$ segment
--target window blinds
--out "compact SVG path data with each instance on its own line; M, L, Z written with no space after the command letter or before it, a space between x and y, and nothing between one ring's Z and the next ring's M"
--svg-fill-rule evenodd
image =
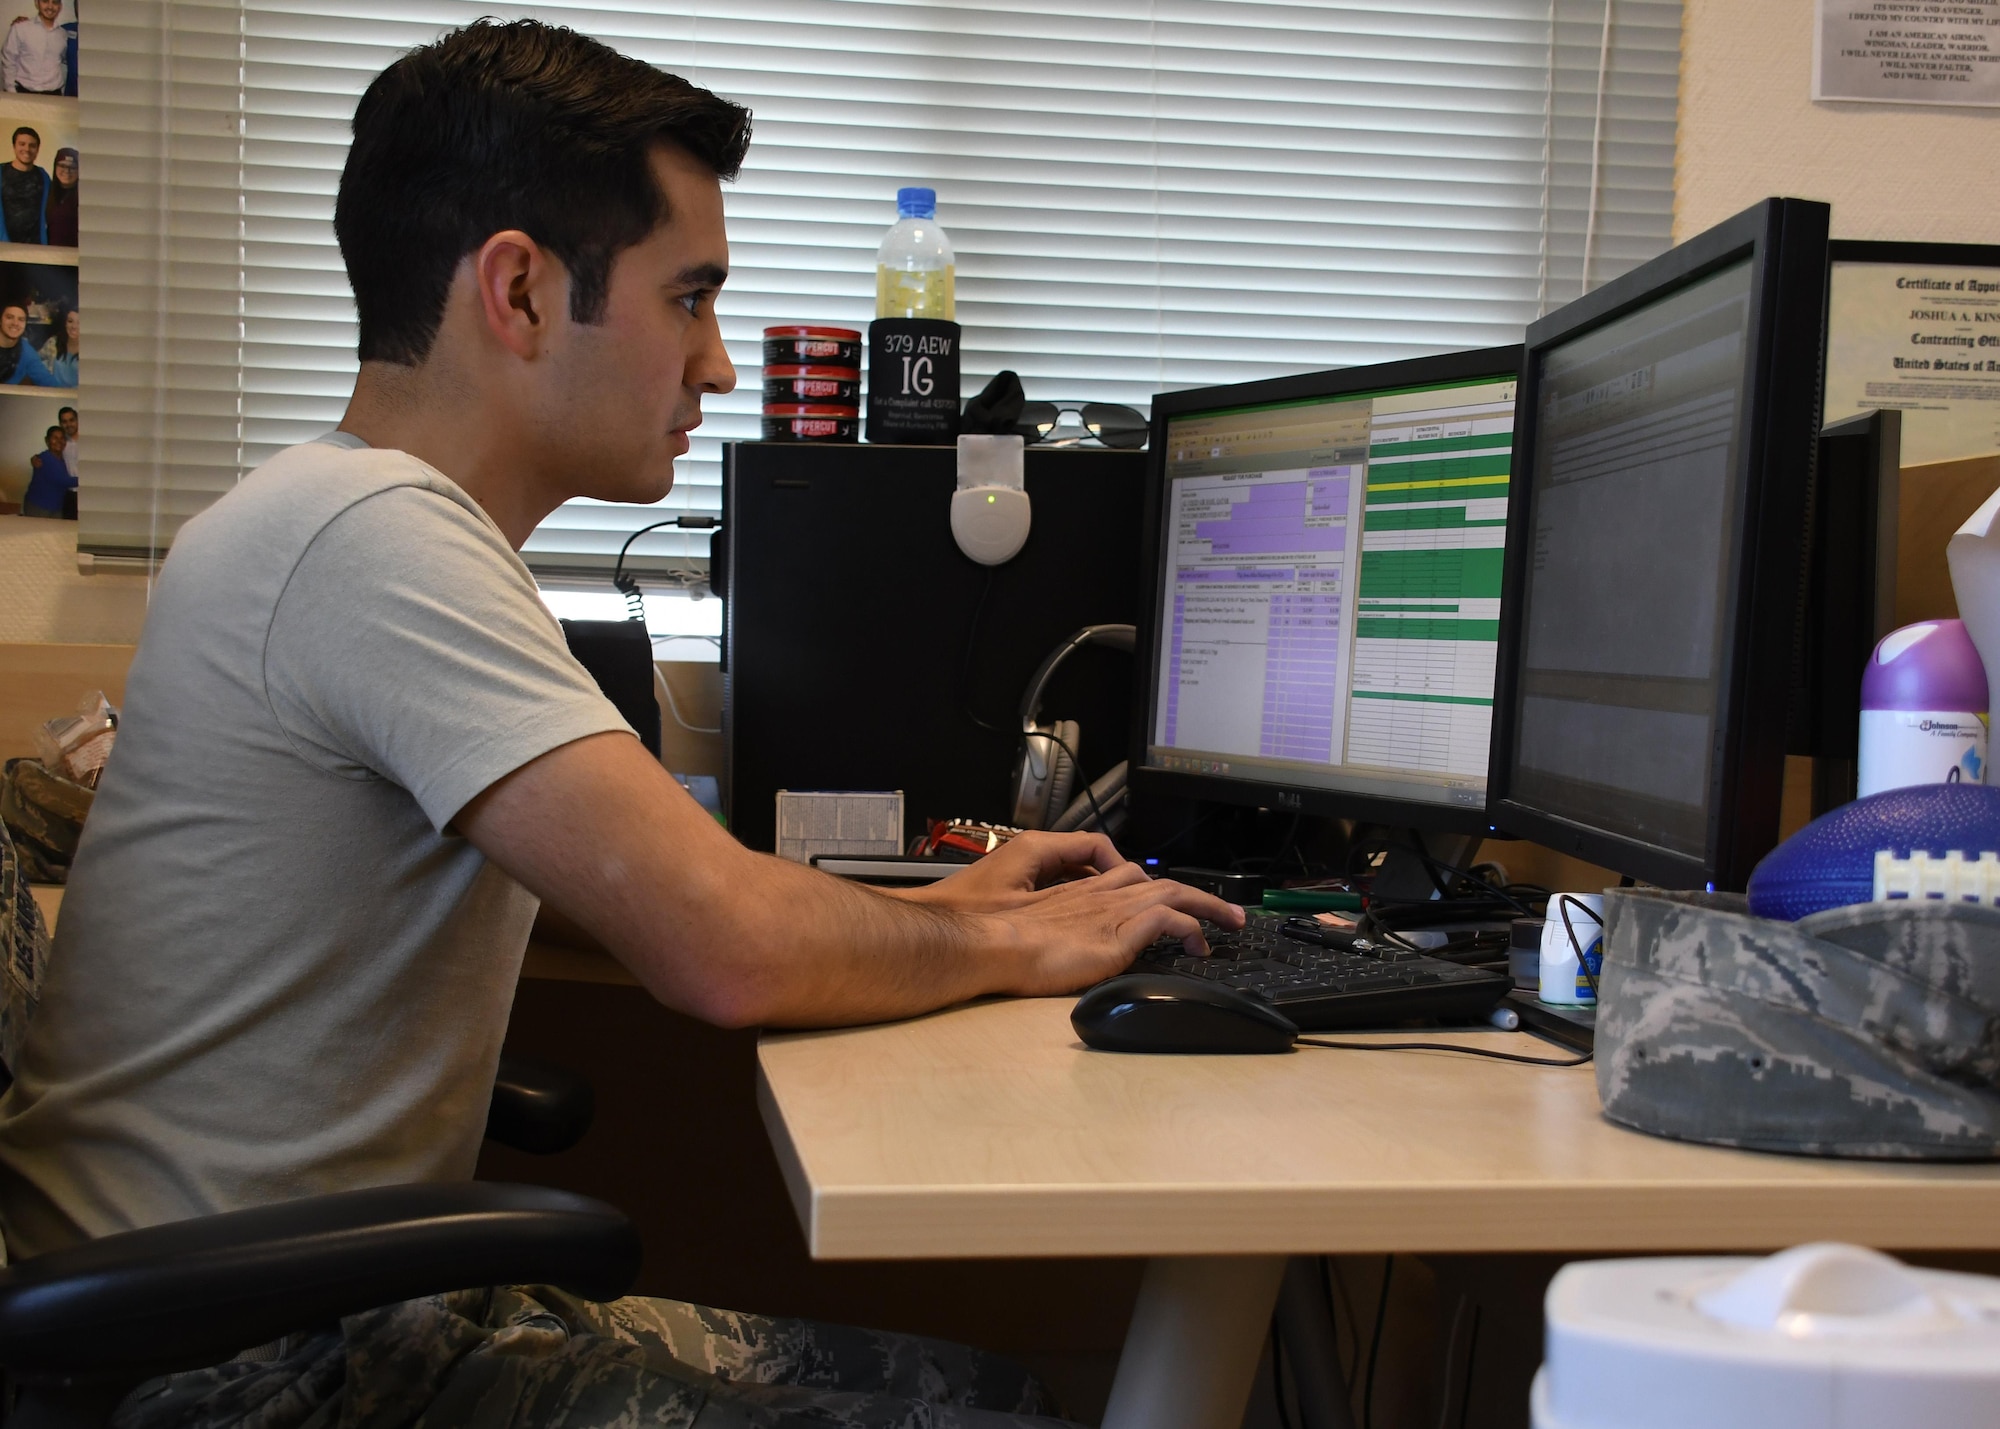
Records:
M1668 246L1681 5L1671 0L1047 0L1026 6L860 0L673 0L525 5L439 0L94 0L87 39L86 140L102 150L86 215L85 294L121 314L116 362L94 348L92 451L83 504L85 549L142 552L273 450L331 427L352 383L353 314L329 221L353 103L370 78L402 50L486 13L565 22L752 106L757 135L741 180L727 190L733 273L719 309L741 385L716 401L660 511L575 501L553 515L528 543L529 562L550 577L605 571L625 534L663 515L717 509L721 442L757 436L757 336L765 324L802 320L862 327L872 315L874 254L900 184L932 184L956 252L967 396L1003 366L1019 372L1031 397L1147 403L1153 391L1518 340L1525 322ZM667 532L640 538L641 570L702 570L705 535Z

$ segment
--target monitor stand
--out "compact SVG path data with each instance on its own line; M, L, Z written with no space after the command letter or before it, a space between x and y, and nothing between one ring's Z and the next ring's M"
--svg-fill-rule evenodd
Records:
M1356 842L1386 843L1372 885L1375 892L1386 899L1408 903L1432 900L1441 896L1425 858L1448 867L1466 869L1481 841L1480 836L1428 833L1413 829L1366 825L1355 830Z

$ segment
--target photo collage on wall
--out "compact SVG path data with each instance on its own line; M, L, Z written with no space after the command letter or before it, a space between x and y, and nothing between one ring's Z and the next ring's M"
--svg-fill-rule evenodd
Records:
M78 69L78 9L83 0L0 0L0 189L0 513L76 519L80 448L79 198L81 168Z

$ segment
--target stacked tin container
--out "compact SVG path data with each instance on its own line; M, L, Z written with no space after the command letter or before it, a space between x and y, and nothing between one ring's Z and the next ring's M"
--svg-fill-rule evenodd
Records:
M855 442L859 437L862 339L858 330L822 326L786 325L765 328L763 338L763 438L767 441Z

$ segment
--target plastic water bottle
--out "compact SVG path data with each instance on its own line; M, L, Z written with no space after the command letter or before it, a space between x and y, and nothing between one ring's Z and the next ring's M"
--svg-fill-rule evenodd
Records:
M955 445L960 421L960 329L955 319L955 261L952 247L935 220L937 194L930 188L907 187L897 190L899 218L877 249L877 317L870 327L866 435L870 442Z
M1913 785L1950 782L1986 783L1988 681L1984 666L1962 622L1951 618L1906 626L1885 636L1870 658L1862 681L1857 792L1862 796Z
M955 255L948 239L936 221L936 191L926 187L903 187L897 193L898 220L880 243L877 256L877 317L955 320Z

